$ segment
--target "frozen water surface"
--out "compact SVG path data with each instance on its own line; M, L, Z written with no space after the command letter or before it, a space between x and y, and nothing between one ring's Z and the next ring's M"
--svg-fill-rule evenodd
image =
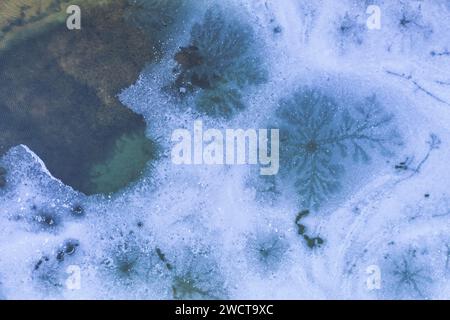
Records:
M449 192L450 124L450 6L448 1L268 1L237 1L209 2L188 11L165 43L165 55L142 71L139 81L119 94L122 103L146 119L148 137L159 142L162 156L150 163L138 182L112 195L85 196L52 177L41 160L26 146L13 147L0 161L7 182L0 190L0 297L9 298L242 299L352 298L363 299L450 299L450 196ZM191 129L198 118L209 128L280 128L281 171L274 177L260 177L254 166L177 166L170 163L171 132L178 128ZM366 8L373 3L381 8L381 30L368 30ZM74 265L80 281L77 288L70 287Z

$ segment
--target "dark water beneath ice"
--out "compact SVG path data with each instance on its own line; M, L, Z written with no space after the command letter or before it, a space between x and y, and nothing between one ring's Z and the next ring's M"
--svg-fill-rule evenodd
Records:
M138 178L151 158L155 156L154 143L145 137L146 125L143 118L119 103L116 95L136 80L142 68L156 56L157 48L145 34L124 21L125 7L122 0L113 4L86 11L82 31L68 31L62 23L46 28L38 35L16 43L0 54L0 155L19 144L25 144L42 159L50 172L66 184L86 194L109 193L117 191Z

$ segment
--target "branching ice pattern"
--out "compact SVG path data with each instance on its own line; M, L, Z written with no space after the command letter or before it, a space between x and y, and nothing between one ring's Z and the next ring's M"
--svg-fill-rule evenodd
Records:
M271 271L273 272L277 270L285 257L287 251L289 247L289 245L282 235L275 232L263 232L249 238L247 245L247 249L249 252L249 262L253 265L257 266L257 269L263 273Z
M370 150L376 149L384 155L390 155L392 145L400 143L397 132L392 128L392 116L384 112L377 101L375 96L368 98L361 104L353 107L339 107L333 99L316 90L300 89L289 98L281 101L278 114L281 140L281 159L286 174L295 176L295 186L305 208L317 207L330 195L340 189L341 185L340 179L345 171L344 159L350 157L355 162L367 162L371 159Z
M423 299L427 297L427 291L433 281L426 266L419 263L418 258L419 253L416 249L410 248L406 252L392 258L390 262L391 264L389 268L386 281L384 282L386 294L394 298L419 299Z
M202 23L197 23L192 27L189 47L182 47L175 57L180 69L175 87L182 93L200 90L196 103L198 110L203 113L217 117L230 118L235 112L246 108L242 102L241 91L247 86L260 84L266 81L267 76L265 70L262 66L262 62L255 44L257 39L253 29L249 24L243 22L237 17L229 14L221 9L214 8L207 11Z

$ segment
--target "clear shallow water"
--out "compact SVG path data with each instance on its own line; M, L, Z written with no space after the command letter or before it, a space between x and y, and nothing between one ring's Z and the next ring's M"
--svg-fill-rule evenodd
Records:
M365 28L365 2L359 1L310 3L301 1L228 1L218 12L208 13L193 8L167 42L161 59L146 68L136 83L120 93L120 102L146 120L148 138L157 139L162 151L161 157L149 163L147 169L136 183L111 196L83 196L51 177L42 162L27 148L18 146L2 158L1 165L6 168L6 187L1 189L0 278L4 297L123 298L235 298L365 298L420 299L449 297L447 253L449 217L447 148L450 92L442 82L448 81L447 58L430 52L445 52L449 32L444 22L450 11L445 2L427 2L420 6L380 2L383 16L381 31L370 31ZM281 145L282 157L293 158L299 149L299 161L288 161L274 180L261 179L253 166L175 166L170 162L171 130L191 126L199 118L210 128L263 128L277 125L289 134ZM310 189L301 188L310 182L315 163L322 165L328 181L337 181L333 188L319 189L318 205L310 206ZM382 138L395 147L389 152L382 152L365 140L342 140L352 132L352 118L358 127L368 122L364 135ZM65 286L68 266L79 266L82 287L72 291ZM380 272L380 289L371 290L367 283L374 265ZM186 58L193 63L177 63L175 58L181 47L192 48ZM371 117L359 107L370 106L369 111L379 110L366 100L375 96L380 112ZM230 39L246 45L223 55ZM229 21L245 33L228 34ZM318 102L305 97L305 92L318 92ZM368 156L353 156L358 144ZM330 139L344 142L344 147L327 145ZM417 23L400 23L405 15ZM241 108L227 108L230 99ZM67 246L76 240L76 249L67 250ZM102 171L115 165L116 156ZM389 114L389 126L380 125ZM222 28L205 28L213 23ZM310 242L319 237L323 242ZM263 78L251 76L265 73Z
M106 7L82 6L85 11L86 25L82 32L67 32L64 21L57 19L39 27L32 25L38 21L30 5L22 14L26 18L14 17L14 10L19 4L9 3L11 16L2 17L1 26L10 21L4 28L6 39L18 29L32 29L35 35L23 41L16 41L0 52L2 70L0 81L2 102L0 108L2 113L0 147L2 155L14 145L24 144L31 148L45 163L51 173L66 184L86 194L115 192L138 178L148 160L155 156L150 149L153 142L145 137L145 124L143 118L121 105L116 96L119 90L133 83L147 63L152 61L159 50L154 44L155 39L149 39L146 34L128 23L124 16L127 9L121 1ZM42 18L54 14L55 8L49 8L38 15ZM123 153L128 153L135 161L124 159ZM20 18L21 24L13 22ZM122 70L118 74L114 69Z

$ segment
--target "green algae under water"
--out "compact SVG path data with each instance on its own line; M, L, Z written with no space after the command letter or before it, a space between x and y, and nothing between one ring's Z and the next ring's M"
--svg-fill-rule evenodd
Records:
M148 161L154 158L157 153L157 148L155 144L147 139L143 133L137 132L138 133L125 134L117 140L115 146L110 155L104 162L95 165L91 168L90 177L92 192L97 193L114 192L119 190L124 186L131 182L135 181L141 176L147 165Z

